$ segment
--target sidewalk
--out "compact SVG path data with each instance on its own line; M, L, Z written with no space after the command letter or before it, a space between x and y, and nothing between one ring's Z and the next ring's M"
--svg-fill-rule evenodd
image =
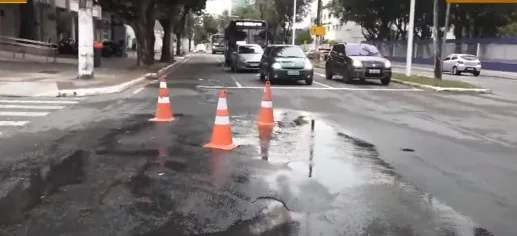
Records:
M162 63L158 62L148 68L135 68L136 56L134 53L126 58L102 58L102 66L94 69L95 78L91 80L81 80L77 79L77 60L73 58L58 58L58 63L47 63L45 57L41 57L27 54L25 59L17 58L13 59L12 54L6 54L0 51L0 96L67 96L71 95L79 96L83 96L107 93L119 92L146 79L146 77L155 78L160 76L166 72L166 67L173 65L170 63Z
M517 73L511 72L489 70L486 70L482 69L481 74L481 76L498 77L496 78L510 79L517 80ZM412 63L412 69L417 70L429 72L433 72L434 71L433 67L429 65L420 64L416 64ZM397 62L393 62L392 60L392 67L399 69L405 69L405 63Z

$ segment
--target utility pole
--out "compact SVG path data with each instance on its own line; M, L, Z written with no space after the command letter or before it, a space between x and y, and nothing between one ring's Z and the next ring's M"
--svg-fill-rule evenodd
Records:
M415 0L410 0L410 10L409 19L408 36L407 41L406 68L406 76L410 76L411 75L411 71L413 52L413 47L414 29L414 25L415 5Z
M434 77L437 79L441 79L442 77L441 48L439 44L439 7L438 0L434 0L433 9L433 31L432 29L433 37L434 61Z
M318 0L317 3L317 9L316 22L315 22L318 27L322 25L321 17L322 9L322 0ZM315 39L315 47L316 52L319 52L318 49L321 42L321 36L316 36ZM317 53L318 57L318 61L320 59L319 57L319 53Z
M78 79L94 79L94 51L93 46L94 40L94 36L93 17L92 19L93 12L92 10L93 4L92 0L79 0L78 19Z
M296 22L296 14L297 8L296 10L297 5L296 7L296 1L298 0L293 0L293 13L292 30L292 45L295 45L295 36L296 30L295 26Z
M449 23L450 7L450 3L447 3L446 9L445 22L444 30L444 34L442 38L442 44L441 49L442 53L442 57L444 57L447 55L443 55L446 53L446 43L447 37L446 37L449 30Z

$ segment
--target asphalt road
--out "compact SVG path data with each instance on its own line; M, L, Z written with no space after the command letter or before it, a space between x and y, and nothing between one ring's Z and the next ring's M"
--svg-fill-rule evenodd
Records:
M190 57L168 77L172 106L177 119L172 123L156 124L148 121L156 107L158 84L152 84L119 94L85 99L76 104L64 107L1 136L0 199L2 235L300 235L517 235L517 190L512 182L517 176L515 156L517 145L517 104L483 95L436 94L393 84L388 87L373 83L345 84L338 80L328 81L321 76L323 70L315 69L318 76L312 86L285 83L273 85L273 101L277 123L270 142L259 141L255 120L260 108L263 86L255 73L230 73L221 66L222 55L197 55ZM215 152L201 147L210 140L218 94L220 87L226 88L235 142L241 146L230 152ZM314 120L314 131L309 125Z

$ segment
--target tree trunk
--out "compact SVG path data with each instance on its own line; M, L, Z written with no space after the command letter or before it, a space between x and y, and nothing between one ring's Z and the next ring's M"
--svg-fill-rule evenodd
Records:
M434 0L433 13L433 27L432 31L433 37L434 59L434 76L437 80L442 78L442 71L441 52L441 48L439 45L439 33L438 35L439 27L439 5L438 0Z
M179 56L181 55L181 33L177 33L175 34L176 36L176 55Z
M191 52L192 48L191 50L192 43L192 39L190 36L188 39L189 46L188 44L188 52Z
M172 19L173 15L171 13L168 18L160 20L160 24L162 25L164 32L160 61L163 62L169 62L173 57L173 55L171 55L171 43L172 23Z
M137 65L140 65L140 62L147 66L154 64L154 46L155 42L154 27L155 20L154 13L154 2L150 1L141 1L141 3L136 21L133 25L134 30L138 45L137 48Z

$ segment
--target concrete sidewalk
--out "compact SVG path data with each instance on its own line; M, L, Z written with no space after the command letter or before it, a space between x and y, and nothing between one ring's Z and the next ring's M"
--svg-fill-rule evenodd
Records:
M59 58L57 63L47 63L45 57L40 57L31 55L27 55L23 60L7 57L0 52L0 96L85 96L119 92L143 81L147 78L154 79L162 75L177 62L181 61L184 58L176 58L175 63L164 63L158 62L148 68L138 68L135 66L136 62L136 55L131 55L126 58L103 58L101 67L94 69L95 78L91 80L81 80L77 79L77 60L73 58Z
M482 69L481 74L482 76L497 77L497 78L510 79L517 80L517 73L511 72L489 70L486 70ZM430 65L416 64L412 63L412 69L414 70L428 72L433 72L434 68ZM392 67L399 69L405 69L405 63L397 62L392 62Z

